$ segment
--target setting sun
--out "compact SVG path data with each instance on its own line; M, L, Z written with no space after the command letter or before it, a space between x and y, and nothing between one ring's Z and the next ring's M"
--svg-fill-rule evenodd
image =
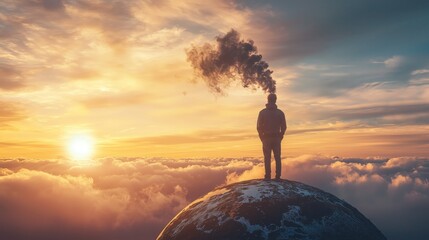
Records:
M94 151L94 142L92 138L90 136L86 135L74 135L69 139L68 144L68 152L71 159L79 161L88 160L91 158Z

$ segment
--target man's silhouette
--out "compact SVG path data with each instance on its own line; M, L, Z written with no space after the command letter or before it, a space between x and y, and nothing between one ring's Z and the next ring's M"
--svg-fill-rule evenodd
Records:
M268 103L266 104L266 108L260 111L257 122L257 129L261 140L263 144L263 148L265 169L265 179L271 179L271 151L273 152L276 163L276 179L280 179L281 171L281 140L282 140L286 130L287 129L285 115L281 110L277 108L276 102L277 98L276 94L272 93L268 95Z

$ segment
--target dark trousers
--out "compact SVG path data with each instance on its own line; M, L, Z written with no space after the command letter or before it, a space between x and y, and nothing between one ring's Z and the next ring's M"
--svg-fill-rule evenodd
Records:
M264 162L265 166L265 178L270 180L271 176L271 151L273 152L275 161L276 163L276 178L280 178L281 174L281 139L277 137L270 137L272 138L267 138L263 140L262 139L263 145Z

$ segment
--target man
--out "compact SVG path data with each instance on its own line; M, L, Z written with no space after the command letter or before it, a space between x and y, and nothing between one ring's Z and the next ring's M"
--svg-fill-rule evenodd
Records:
M281 170L281 140L282 140L286 130L287 129L285 115L281 110L277 108L276 102L277 98L276 94L272 93L268 95L268 103L266 104L266 108L260 111L257 122L257 129L261 140L263 144L263 149L265 169L265 179L271 179L271 151L273 152L276 164L276 174L275 178L280 180Z

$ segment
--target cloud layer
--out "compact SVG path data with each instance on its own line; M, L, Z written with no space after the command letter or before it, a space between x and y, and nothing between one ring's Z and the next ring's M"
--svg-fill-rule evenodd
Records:
M39 161L24 159L3 159L0 163L0 206L3 210L0 219L0 232L3 238L10 239L54 239L154 239L166 223L187 204L218 186L229 183L263 176L263 167L260 159L250 158L229 159L225 158L192 159L128 158L107 158L98 160L91 165L80 165L62 160L51 160ZM355 206L380 228L389 239L425 239L427 232L425 220L429 212L429 160L424 158L379 158L357 159L305 155L300 157L283 159L283 176L315 186L334 194Z

